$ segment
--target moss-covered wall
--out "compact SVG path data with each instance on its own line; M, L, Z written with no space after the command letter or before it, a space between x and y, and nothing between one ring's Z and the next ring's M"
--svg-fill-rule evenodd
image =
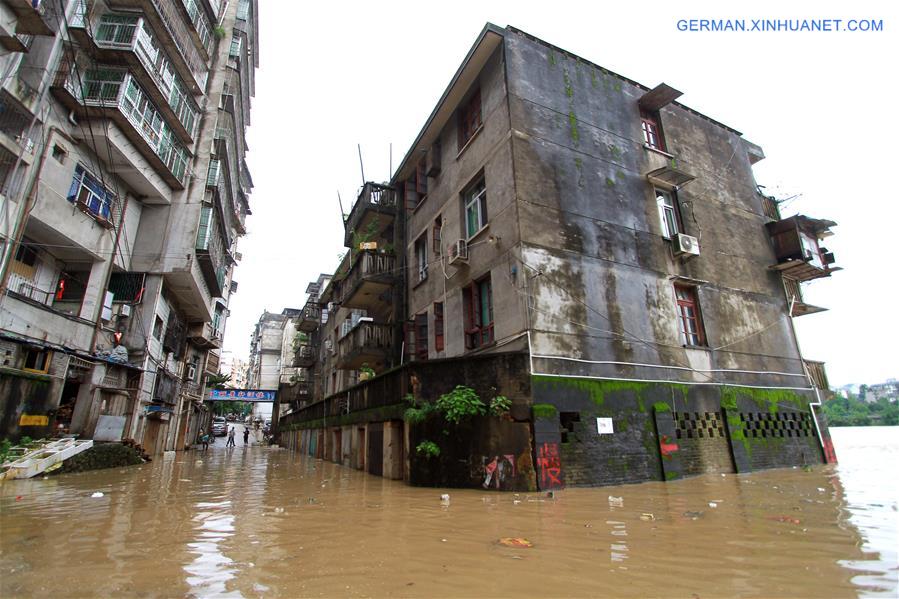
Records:
M539 472L539 451L544 443L558 442L561 476L566 485L606 485L668 479L706 472L740 472L780 466L822 462L822 458L808 405L813 396L794 391L625 381L532 376L535 440L538 453L538 481L545 485L553 481ZM596 418L612 418L612 434L599 434Z

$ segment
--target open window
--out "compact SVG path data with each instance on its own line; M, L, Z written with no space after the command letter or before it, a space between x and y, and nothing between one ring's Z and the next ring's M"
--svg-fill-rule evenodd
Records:
M461 151L482 126L481 95L479 89L472 93L468 100L461 107L458 114L458 151Z
M465 315L465 331L466 345L467 349L474 349L492 343L494 339L494 316L492 298L492 283L489 275L463 289L463 307Z
M694 285L675 284L674 288L676 299L679 331L682 344L687 347L694 346L700 347L706 345L706 339L701 314L697 289Z
M428 241L426 232L416 240L414 245L417 270L417 276L416 283L420 283L426 280L428 275Z
M487 226L488 222L487 199L485 181L482 177L463 194L465 230L466 238L470 239Z
M435 302L433 306L434 314L434 327L435 351L440 352L444 350L444 307L443 302Z
M651 110L641 107L640 112L642 132L645 145L653 149L662 151L666 151L666 145L661 124L660 113L656 110Z
M416 360L428 360L428 314L425 312L415 316L415 337L416 341L415 348L415 356Z
M677 200L676 192L672 190L666 190L659 188L654 188L663 238L671 239L684 230L679 204Z

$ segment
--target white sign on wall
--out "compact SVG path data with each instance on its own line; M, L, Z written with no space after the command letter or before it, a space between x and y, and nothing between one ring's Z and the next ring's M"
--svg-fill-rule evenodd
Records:
M597 430L598 434L613 434L613 422L612 418L607 418L599 417L596 418Z

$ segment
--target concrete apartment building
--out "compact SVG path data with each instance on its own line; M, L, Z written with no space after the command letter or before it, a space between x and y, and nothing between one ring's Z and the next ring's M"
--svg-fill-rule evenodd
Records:
M3 55L4 88L5 148L4 205L0 332L6 359L0 376L3 435L40 437L59 430L90 438L101 428L103 438L134 438L151 454L189 446L206 415L203 400L205 374L217 374L230 297L238 287L232 278L238 238L244 234L252 182L244 158L256 67L258 23L256 0L132 0L41 2L28 13L27 2L3 0L4 9L33 21L35 12L48 29L29 40L24 50Z
M314 365L326 383L315 391L315 401L281 420L281 443L301 451L411 483L525 489L667 480L704 472L734 472L835 460L824 420L812 408L827 385L822 364L803 359L791 318L823 309L803 302L800 284L838 270L822 242L836 223L800 215L782 219L776 201L760 193L751 168L765 155L737 131L676 101L681 93L667 85L644 86L513 28L487 26L478 38L388 185L366 184L346 221L348 254L319 300L330 316L320 325L323 359ZM428 404L458 385L470 386L484 401L502 394L513 401L507 415L478 417L450 432L443 421L403 422L407 396ZM423 440L437 442L439 457L415 450ZM369 381L357 376L364 363L376 371Z

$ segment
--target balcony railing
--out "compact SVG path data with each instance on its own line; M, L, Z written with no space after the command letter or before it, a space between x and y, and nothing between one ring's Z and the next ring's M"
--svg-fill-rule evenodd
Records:
M214 206L203 206L201 210L201 218L195 247L200 265L201 270L212 295L216 297L221 297L224 291L224 281L227 270L227 261L225 249L225 237Z
M345 222L345 245L350 246L353 241L353 233L362 234L370 223L374 223L378 234L393 221L397 205L397 195L393 188L369 182L364 185ZM378 219L375 224L374 218Z
M75 70L64 64L64 79L62 86L79 105L112 112L123 117L139 137L149 148L176 181L183 186L187 178L188 153L182 144L176 140L172 130L136 79L127 71L115 69L100 69L86 72L80 78Z
M211 28L211 24L204 11L196 0L180 0L185 9L193 26L197 39L208 55L211 55L214 43L214 39Z
M308 367L314 364L316 358L314 345L308 344L302 344L297 347L294 356L293 365L297 367Z
M311 300L310 299L304 307L301 315L296 325L298 330L306 332L311 332L318 328L319 324L321 321L321 309L319 305Z
M34 142L32 138L28 136L31 117L17 107L14 103L9 101L4 95L0 94L0 131L13 139L20 146L27 151L32 151L34 146ZM30 132L32 137L36 134L37 126Z
M373 288L369 293L376 293L383 290L385 286L389 287L396 274L396 259L395 255L375 250L364 250L358 252L345 279L340 282L341 297L340 302L346 307L355 307L364 308L364 305L355 305L359 302L354 302L354 297L367 283L371 283Z
M367 361L373 368L376 364L385 364L393 349L394 331L392 325L365 321L361 321L338 341L338 350L337 363L341 368L358 369Z

